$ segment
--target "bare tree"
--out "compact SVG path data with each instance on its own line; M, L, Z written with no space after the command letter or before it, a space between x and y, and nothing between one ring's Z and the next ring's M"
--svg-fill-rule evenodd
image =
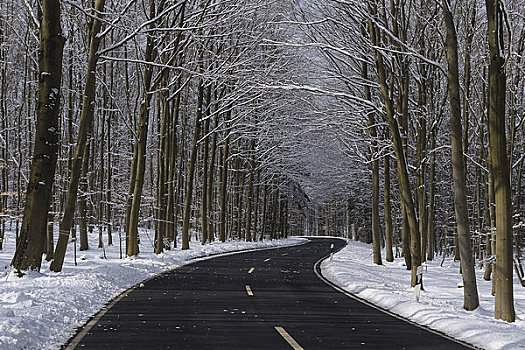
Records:
M41 266L42 254L47 232L47 223L58 153L59 141L59 134L58 119L60 108L60 93L62 77L62 62L65 39L62 34L60 0L43 0L40 15L39 87L35 143L29 183L27 188L23 222L19 240L12 262L13 267L18 271L27 270L39 270Z

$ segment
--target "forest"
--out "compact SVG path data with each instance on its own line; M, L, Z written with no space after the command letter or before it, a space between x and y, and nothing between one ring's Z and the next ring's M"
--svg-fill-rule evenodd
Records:
M415 286L417 268L427 260L449 257L460 261L464 285L464 309L475 310L479 304L474 270L483 267L485 280L492 280L497 319L515 321L513 302L514 275L525 286L522 262L524 216L522 186L525 155L525 65L522 61L525 44L525 0L454 1L402 0L201 0L1 0L0 5L0 180L1 194L0 241L17 240L12 266L22 276L26 270L40 270L43 258L51 262L50 269L59 273L71 243L80 250L88 250L87 232L99 232L98 248L123 243L125 256L136 256L143 229L154 230L154 252L159 254L168 249L189 249L192 237L203 243L236 239L250 241L301 235L331 235L357 239L372 244L374 264L383 264L382 247L387 262L403 256Z

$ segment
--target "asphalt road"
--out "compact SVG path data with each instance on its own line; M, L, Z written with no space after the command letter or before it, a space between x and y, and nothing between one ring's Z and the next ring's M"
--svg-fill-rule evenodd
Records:
M330 245L334 243L336 251L345 243L336 239L315 239L307 244L291 247L250 252L218 257L192 264L154 278L126 294L100 314L70 342L68 349L282 349L458 349L467 347L456 342L384 313L353 299L329 286L318 277L314 270L315 263L330 252Z

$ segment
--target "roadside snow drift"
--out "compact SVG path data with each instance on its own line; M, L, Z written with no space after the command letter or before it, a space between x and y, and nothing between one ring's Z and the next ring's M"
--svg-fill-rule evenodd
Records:
M414 291L410 286L410 271L406 270L403 257L391 263L384 261L382 266L373 264L371 245L352 241L330 260L325 260L321 266L323 275L330 280L347 291L374 304L413 321L485 349L525 349L525 290L515 278L514 296L515 300L516 322L512 324L494 319L494 298L491 294L491 281L483 280L483 270L477 267L477 282L480 300L480 306L474 311L469 312L463 309L463 297L462 278L459 272L459 262L454 262L452 258L446 258L442 268L440 267L441 257L426 263L427 271L423 276L424 291L421 291L420 302L416 301ZM386 256L383 250L382 257Z
M113 238L117 245L106 247L106 260L101 249L95 248L78 253L78 266L73 265L73 242L69 245L62 273L49 272L49 263L44 261L41 272L31 272L22 278L16 276L10 266L15 247L14 233L6 232L7 239L4 243L4 250L0 251L0 349L5 350L29 349L33 350L58 349L75 333L75 329L83 324L109 301L127 289L152 276L167 270L192 262L196 258L221 253L251 249L292 245L303 243L304 239L294 238L282 240L249 243L240 241L233 241L224 243L216 242L204 245L195 241L191 242L190 250L182 251L178 249L171 250L159 255L154 255L149 232L141 231L142 242L139 256L134 258L119 259L120 253L117 239ZM96 247L98 242L98 234L95 230L89 237L90 247Z

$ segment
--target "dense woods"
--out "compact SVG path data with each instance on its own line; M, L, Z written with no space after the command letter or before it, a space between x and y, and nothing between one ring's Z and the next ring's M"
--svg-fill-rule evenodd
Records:
M213 241L273 239L290 235L338 235L372 243L374 264L383 264L382 247L386 247L386 262L403 257L415 285L417 266L436 258L461 260L466 310L474 310L479 304L474 269L483 268L496 298L496 318L514 322L513 279L516 274L525 287L521 260L524 222L522 186L525 154L524 64L522 58L525 45L525 2L520 0L453 1L397 0L246 1L100 0L3 0L0 4L0 175L1 197L0 250L4 240L17 240L17 251L11 263L17 271L40 270L43 255L58 273L72 244L88 250L87 232L99 232L98 248L121 243L127 256L137 256L144 231L154 230L154 252Z

